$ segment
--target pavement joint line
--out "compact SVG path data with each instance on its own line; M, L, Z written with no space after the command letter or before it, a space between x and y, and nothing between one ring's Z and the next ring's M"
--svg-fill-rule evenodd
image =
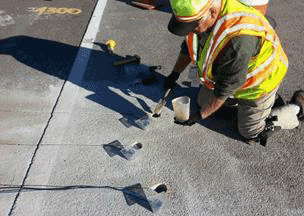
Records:
M88 22L87 28L85 29L84 34L81 41L80 47L69 76L68 80L72 80L77 83L80 82L83 76L92 51L94 46L93 42L94 42L98 33L99 28L104 10L107 2L107 0L97 0L95 7L93 9L92 15ZM45 127L35 150L32 157L24 178L11 207L10 212L9 210L8 216L11 216L13 212L23 187L28 176L33 163L34 163L34 159L37 153L50 122L54 115L55 110L59 101L61 95L67 82L67 80L65 80L60 91L53 108L51 112L51 115ZM73 106L75 102L75 97L71 105ZM88 43L87 41L92 41L92 43Z
M41 144L42 140L51 121L54 115L54 112L59 100L61 94L63 90L63 85L62 87L58 97L57 98L54 106L51 113L50 118L49 118L43 131L41 136L35 149L29 165L27 169L26 173L23 179L20 189L19 189L17 194L15 198L12 206L8 215L9 216L11 215L16 205L16 203L18 199L22 189L28 176L36 155Z

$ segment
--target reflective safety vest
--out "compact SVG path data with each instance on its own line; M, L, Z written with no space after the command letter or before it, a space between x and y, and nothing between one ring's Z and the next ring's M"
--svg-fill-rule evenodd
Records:
M214 89L215 85L214 79L212 75L212 66L219 53L232 38L244 35L255 36L261 39L260 51L256 56L252 57L248 65L247 80L240 88L236 90L233 96L236 98L248 100L255 100L274 90L282 81L287 71L288 65L288 60L276 33L267 20L260 12L235 0L222 0L222 9L220 14L220 18L215 25L207 40L206 41L200 56L197 56L198 50L198 37L195 33L191 33L186 36L186 41L192 61L192 63L197 65L199 75L203 84L210 89Z

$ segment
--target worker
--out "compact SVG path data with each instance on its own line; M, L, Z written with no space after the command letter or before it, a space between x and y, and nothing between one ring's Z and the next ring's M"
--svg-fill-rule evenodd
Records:
M272 123L276 120L269 118L277 91L286 74L288 66L288 60L276 33L264 15L254 8L246 5L236 0L170 0L173 14L168 25L168 30L173 34L187 37L181 46L181 51L174 67L170 75L166 77L164 85L165 89L174 88L180 75L191 62L190 71L196 71L202 85L197 98L199 110L190 116L189 120L180 124L190 126L199 121L208 117L224 105L232 101L236 103L238 108L238 132L243 137L245 142L265 145L269 136L282 128ZM304 95L303 91L299 91L295 100L299 109L303 115L303 101Z

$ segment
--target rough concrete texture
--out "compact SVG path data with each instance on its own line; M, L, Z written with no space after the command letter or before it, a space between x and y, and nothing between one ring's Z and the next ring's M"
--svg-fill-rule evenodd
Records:
M160 118L153 118L151 111L162 96L164 77L170 73L179 52L179 48L183 38L171 35L167 30L167 24L170 18L170 8L166 7L155 11L146 11L131 6L122 1L108 1L98 31L91 54L83 74L69 74L78 51L77 47L85 30L83 28L69 40L67 35L59 33L62 27L70 28L88 23L95 1L89 1L90 9L74 20L70 18L55 28L55 24L48 31L55 37L51 39L37 33L34 38L29 34L24 37L0 43L11 51L6 55L1 55L0 60L6 69L3 76L7 84L0 90L13 96L6 98L0 105L2 123L0 127L1 149L24 160L15 161L12 156L0 157L7 165L0 169L1 173L5 173L4 184L20 184L24 180L23 189L12 206L16 193L0 193L1 213L15 215L162 215L198 215L288 215L299 216L304 214L303 140L303 125L296 129L275 134L266 147L247 145L241 141L235 127L235 110L231 109L222 110L208 119L191 127L185 127L174 124L171 100L175 97L184 95L191 96L191 109L195 110L195 99L198 89L188 87L187 73L182 74L178 86L169 100ZM303 88L303 73L298 70L304 66L301 60L301 49L297 47L301 42L300 33L304 26L301 22L303 3L280 0L271 3L270 13L275 17L278 23L278 33L289 57L290 70L279 91L286 100L299 88ZM158 82L145 86L125 76L123 69L113 68L112 63L134 53L141 56L142 64L161 65L162 69L155 73ZM39 187L80 185L97 187L84 189L43 191L25 190L27 185L35 185ZM105 41L110 38L117 40L117 47L114 54L110 55L105 52ZM18 57L16 49L26 53L28 42L40 44L34 52ZM48 54L50 60L60 63L54 68L47 67L48 61L32 53ZM134 122L143 117L148 117L151 123L143 130ZM132 146L137 143L142 143L142 148L134 150L134 159L129 161L124 153L132 151ZM154 189L159 184L166 184L167 192L157 193ZM43 64L37 64L24 60L24 56L30 56ZM43 52L43 47L52 47L52 52ZM38 26L48 22L46 20L36 20ZM114 146L108 145L117 140L122 144ZM15 83L20 88L12 88L8 83ZM34 149L43 135L35 155ZM65 20L50 18L54 23ZM76 7L73 2L69 1L69 6ZM33 157L33 164L29 163L29 157ZM91 52L82 47L81 52ZM29 167L29 173L25 177L25 171ZM13 171L16 166L22 171ZM29 80L24 81L26 73ZM21 44L16 47L16 41ZM21 143L28 145L17 146Z
M36 146L32 145L5 145L1 144L0 149L0 165L1 163L0 170L0 178L1 186L4 185L21 185L28 168L28 165L31 161L33 152ZM6 215L8 214L16 196L18 190L6 191L7 193L1 191L0 196L0 215Z
M32 145L38 143L41 137L44 130L46 124L51 114L40 112L0 112L1 125L0 126L0 143L5 145L10 144L14 145L19 144L28 144Z

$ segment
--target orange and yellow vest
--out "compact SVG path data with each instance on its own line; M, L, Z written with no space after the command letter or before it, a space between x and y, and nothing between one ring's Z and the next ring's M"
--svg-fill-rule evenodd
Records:
M220 13L220 17L206 41L199 57L197 56L198 48L198 38L195 33L191 33L186 36L186 41L192 61L192 63L197 65L199 77L204 84L206 86L210 89L214 89L215 85L214 79L212 75L212 66L219 53L232 38L244 35L260 37L261 42L260 52L250 60L248 67L247 80L240 88L236 90L233 96L235 98L249 100L255 100L265 95L275 89L282 81L287 71L288 65L288 60L275 31L264 16L260 12L253 8L241 3L236 0L222 0L222 9Z

